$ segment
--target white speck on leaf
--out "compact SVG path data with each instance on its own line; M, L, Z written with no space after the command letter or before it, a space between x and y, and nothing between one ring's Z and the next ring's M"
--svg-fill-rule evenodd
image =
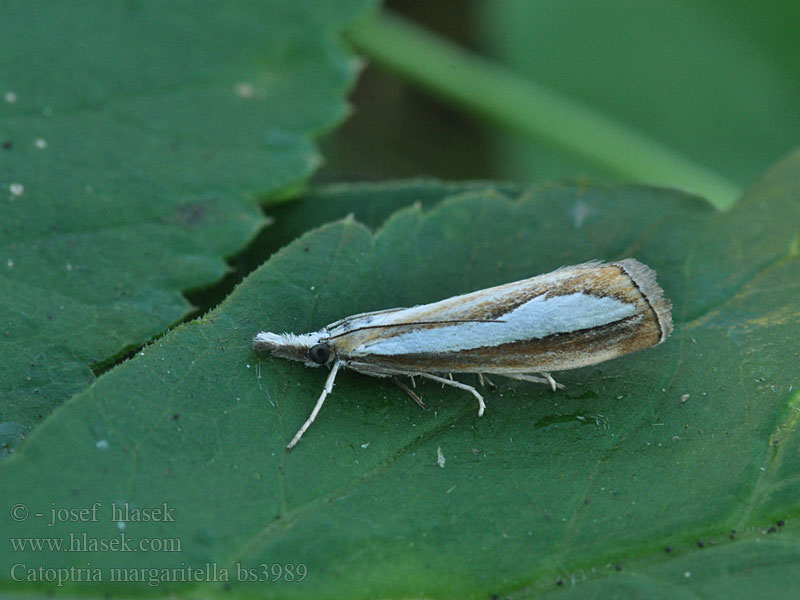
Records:
M575 229L579 229L590 215L593 211L586 203L579 201L573 206L572 211L573 221Z
M437 464L440 468L444 468L445 466L446 460L442 452L441 447L437 447Z
M243 82L236 85L235 89L235 93L241 98L248 99L253 98L255 94L255 88L251 83Z
M24 187L22 184L18 183L12 183L9 187L10 192L15 196L19 197L20 196L24 193Z

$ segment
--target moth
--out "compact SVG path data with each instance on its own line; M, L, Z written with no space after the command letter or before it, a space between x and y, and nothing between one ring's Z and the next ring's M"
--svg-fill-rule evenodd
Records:
M329 375L311 414L287 446L288 451L297 444L317 416L342 367L367 375L391 378L424 408L422 401L397 376L418 376L472 393L479 405L478 416L484 415L485 400L475 387L453 379L451 374L476 373L480 379L489 374L549 385L554 391L560 386L550 373L596 364L661 343L672 333L671 304L656 281L656 272L637 260L631 258L608 263L595 261L561 268L553 272L411 308L396 308L348 316L310 334L259 332L254 338L253 349L269 351L275 356L300 361L311 367L330 365Z

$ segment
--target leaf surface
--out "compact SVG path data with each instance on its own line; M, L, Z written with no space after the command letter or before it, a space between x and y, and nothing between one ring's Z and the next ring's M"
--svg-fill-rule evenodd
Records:
M112 538L121 534L112 506L173 508L174 522L127 522L123 532L132 539L179 539L182 552L87 552L79 554L0 549L0 590L13 586L6 575L12 563L63 568L88 561L104 575L103 583L72 584L86 597L136 590L158 596L187 591L207 597L461 597L565 595L592 597L620 593L672 597L726 590L731 597L749 598L754 589L797 590L799 494L797 337L800 324L796 298L800 292L800 155L779 164L729 213L715 213L696 198L644 187L549 186L514 193L470 187L429 210L413 207L396 212L376 234L350 218L326 225L295 240L244 281L222 305L203 318L179 327L100 379L47 420L0 469L7 504L22 503L33 513L61 507L98 507L99 521L46 525L46 517L14 522L7 507L0 514L9 537L85 535ZM563 391L498 378L482 419L471 395L423 381L416 388L430 408L423 412L390 382L344 371L313 426L293 453L282 449L308 414L324 382L326 371L252 353L249 343L257 330L307 332L349 314L431 301L592 259L617 259L633 256L652 266L674 304L675 334L660 346L621 359L558 375ZM111 568L141 569L182 566L227 568L228 582L121 584L107 581ZM303 581L239 582L236 575L265 564L307 568Z
M224 259L241 249L265 222L254 200L274 196L300 184L320 162L310 139L343 118L345 111L343 97L354 76L353 64L335 41L339 31L363 11L367 2L294 1L203 3L41 2L6 0L0 21L0 68L3 99L0 108L0 330L0 421L30 427L72 394L92 382L95 371L189 315L193 309L181 292L210 285L229 270Z

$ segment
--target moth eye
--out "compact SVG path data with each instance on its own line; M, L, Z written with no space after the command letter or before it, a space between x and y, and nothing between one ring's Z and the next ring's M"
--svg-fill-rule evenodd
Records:
M331 355L331 351L329 346L325 343L321 343L314 346L309 350L309 356L311 360L319 364L323 364L327 363Z

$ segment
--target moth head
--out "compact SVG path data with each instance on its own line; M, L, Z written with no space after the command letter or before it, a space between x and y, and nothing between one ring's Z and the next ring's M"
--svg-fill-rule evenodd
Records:
M268 332L261 332L256 335L253 341L253 349L258 350L270 351L275 356L303 362L308 366L319 366L328 363L334 356L334 352L327 340L327 334L323 331L315 333L297 335L289 333L279 334Z

